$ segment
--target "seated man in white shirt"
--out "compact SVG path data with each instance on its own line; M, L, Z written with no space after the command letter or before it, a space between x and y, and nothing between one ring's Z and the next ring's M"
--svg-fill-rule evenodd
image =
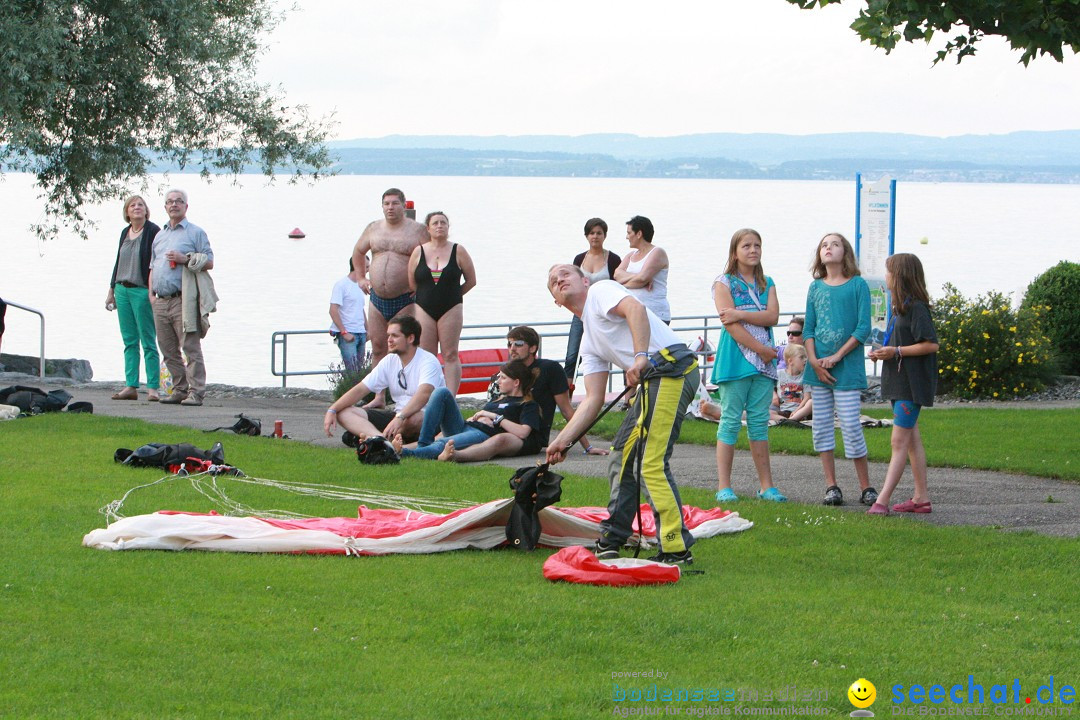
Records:
M444 387L446 383L437 357L419 347L421 327L413 316L403 315L393 319L387 326L388 352L364 380L342 395L327 411L324 418L324 428L328 437L332 436L338 422L345 430L341 440L348 446L355 447L360 439L379 434L389 439L399 434L408 442L418 439L425 407L435 387ZM388 388L395 405L395 412L385 408L383 390ZM355 406L370 393L375 393L375 399L360 407Z

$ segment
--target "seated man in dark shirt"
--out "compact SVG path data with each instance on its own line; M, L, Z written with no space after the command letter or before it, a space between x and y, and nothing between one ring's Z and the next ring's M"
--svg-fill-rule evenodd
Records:
M547 444L556 406L567 420L573 417L574 411L570 401L568 384L562 367L558 362L537 358L540 341L539 335L533 328L526 326L517 326L506 335L510 360L520 360L530 367L535 368L537 374L531 392L533 398L540 408L541 422L540 432L532 435L517 452L509 450L510 439L498 436L491 438L480 444L456 452L455 459L460 462L474 461L498 456L539 454ZM584 453L591 455L607 455L610 451L591 446L588 439L583 437L581 443ZM492 391L497 394L499 390L494 385L489 391L489 398L493 398Z

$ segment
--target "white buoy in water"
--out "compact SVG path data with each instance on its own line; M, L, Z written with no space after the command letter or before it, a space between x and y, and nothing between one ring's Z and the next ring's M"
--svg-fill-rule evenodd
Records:
M925 236L920 239L920 244L924 245L928 244L928 237Z

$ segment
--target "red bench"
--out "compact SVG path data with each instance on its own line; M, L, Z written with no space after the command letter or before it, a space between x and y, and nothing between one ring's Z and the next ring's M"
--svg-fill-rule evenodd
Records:
M490 379L509 358L507 348L488 348L490 349L459 350L459 360L462 365L462 380L458 391L458 395L486 392L490 383ZM438 359L442 364L442 357L439 353Z

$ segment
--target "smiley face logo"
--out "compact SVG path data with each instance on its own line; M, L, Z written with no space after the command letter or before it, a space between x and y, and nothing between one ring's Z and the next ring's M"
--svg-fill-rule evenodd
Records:
M864 678L860 678L851 685L848 690L848 695L850 703L857 708L864 709L868 707L874 703L876 699L876 688L872 683Z

